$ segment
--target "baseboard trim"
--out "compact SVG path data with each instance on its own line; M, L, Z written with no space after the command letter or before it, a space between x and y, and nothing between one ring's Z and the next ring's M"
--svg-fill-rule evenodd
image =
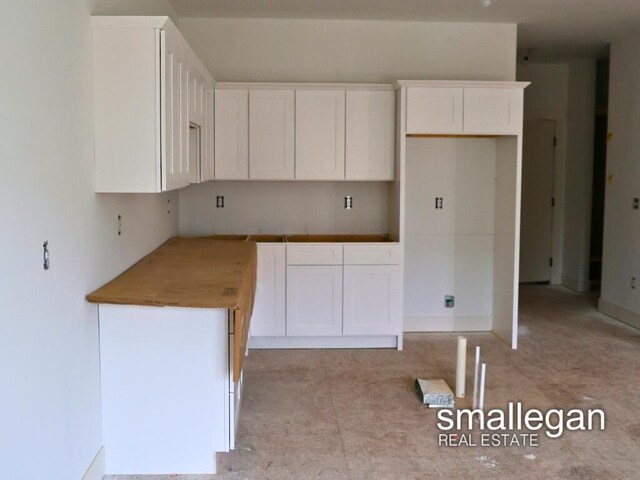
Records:
M249 345L250 349L335 349L358 348L398 348L403 346L399 342L399 337L395 335L387 336L319 337L251 337Z
M571 290L578 293L585 293L589 292L591 287L590 285L590 281L588 280L581 282L577 279L563 274L561 278L562 280L562 285Z
M640 330L640 313L629 310L619 305L600 298L598 302L598 310L602 313L622 322L635 328Z
M492 331L492 316L404 316L404 332L467 332Z
M101 446L87 470L81 480L102 480L105 474L105 451L104 446Z

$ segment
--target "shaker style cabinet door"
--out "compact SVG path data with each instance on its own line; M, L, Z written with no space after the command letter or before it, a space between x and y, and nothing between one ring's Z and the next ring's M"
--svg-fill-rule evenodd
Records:
M344 265L344 318L343 335L396 335L400 333L402 323L400 318L401 306L401 300L400 267L396 265Z
M248 136L248 91L243 89L216 89L215 94L215 179L244 180L249 179Z
M257 246L258 254L256 295L251 323L251 336L285 336L286 322L285 318L286 298L286 263L285 244L272 245L259 243Z
M345 90L296 90L295 145L295 178L302 180L344 180L345 176Z
M163 45L164 59L162 63L164 70L164 82L162 86L163 124L163 147L162 190L172 190L183 187L188 168L189 159L187 153L188 130L186 96L182 93L187 91L187 86L185 82L187 74L185 67L184 59L180 56L180 50L168 32L161 32L161 40Z
M295 90L268 90L250 90L249 95L249 177L253 179L276 180L289 180L294 178L294 116Z
M342 266L287 266L287 336L342 336Z
M347 91L346 99L346 180L394 180L395 130L395 91Z
M214 90L209 88L205 90L205 112L204 125L200 130L202 148L200 166L200 181L203 182L213 180L214 176Z
M488 88L464 88L464 134L511 134L516 135L521 132L523 119L523 89Z
M463 88L431 87L407 87L407 107L406 130L407 134L463 134Z

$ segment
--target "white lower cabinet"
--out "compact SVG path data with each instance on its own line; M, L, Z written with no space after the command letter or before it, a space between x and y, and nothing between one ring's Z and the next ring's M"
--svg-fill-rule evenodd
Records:
M396 265L344 265L344 292L343 335L397 335L401 329L400 315L401 309L401 296L400 267Z
M287 266L287 289L286 332L287 336L342 336L342 276L343 266L307 265Z
M258 257L256 294L251 324L251 336L284 336L286 332L285 310L286 306L286 244L278 244L258 243L257 247Z

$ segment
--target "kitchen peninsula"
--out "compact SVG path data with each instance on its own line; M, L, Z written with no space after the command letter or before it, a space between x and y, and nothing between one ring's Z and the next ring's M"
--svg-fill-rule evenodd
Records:
M104 444L107 452L106 471L110 474L215 473L215 453L233 450L242 389L242 371L256 287L256 243L251 241L237 242L221 241L210 238L176 238L170 239L111 282L87 296L88 301L99 304L101 376Z

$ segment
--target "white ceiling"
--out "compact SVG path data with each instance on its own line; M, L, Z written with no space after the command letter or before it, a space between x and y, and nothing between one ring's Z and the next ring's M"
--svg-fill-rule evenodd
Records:
M169 0L180 17L298 18L385 20L445 22L479 22L496 23L505 22L518 24L519 49L522 56L530 47L537 49L531 56L531 61L606 56L608 43L621 32L640 27L640 0L493 0L493 5L487 8L482 7L479 0Z

